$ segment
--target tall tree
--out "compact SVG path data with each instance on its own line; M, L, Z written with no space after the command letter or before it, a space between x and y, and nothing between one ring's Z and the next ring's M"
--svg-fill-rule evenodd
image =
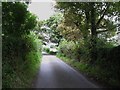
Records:
M32 14L28 11L27 10L27 5L26 3L16 2L3 2L2 5L3 9L2 7L2 24L3 28L2 32L3 31L2 33L5 35L3 36L17 36L17 37L22 35L25 34L29 33L31 29L33 29L35 27L36 23L36 16Z
M59 25L62 19L63 18L61 13L58 13L52 16L48 19L43 21L39 21L36 29L37 29L38 32L42 32L47 34L47 32L50 36L50 41L55 43L59 43L62 37L60 34L60 33L57 29L58 25ZM42 28L40 27L46 27L44 28L40 29ZM50 29L47 29L48 28Z
M62 14L60 13L58 13L52 16L47 20L46 19L46 24L51 30L51 34L52 32L50 39L50 40L54 42L59 43L62 37L60 34L60 33L57 29L58 26L63 18Z
M96 55L97 51L96 53L96 45L97 41L96 40L98 37L98 35L104 32L110 33L111 31L115 32L116 29L112 20L111 19L116 17L120 15L120 6L119 8L120 2L110 2L112 3L104 2L88 2L84 3L78 2L57 2L56 8L57 8L64 13L64 18L66 23L71 27L75 25L76 25L81 32L83 36L84 40L86 40L90 38L91 38L90 44L91 48L91 56L93 61L96 60L97 56Z

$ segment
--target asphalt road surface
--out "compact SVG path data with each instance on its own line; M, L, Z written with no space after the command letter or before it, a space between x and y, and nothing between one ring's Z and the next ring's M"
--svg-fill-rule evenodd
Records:
M56 57L57 56L51 55L43 55L42 62L41 61L40 69L36 78L33 85L34 88L98 88L98 86L89 81L81 74L75 70L70 66L65 63L61 60Z

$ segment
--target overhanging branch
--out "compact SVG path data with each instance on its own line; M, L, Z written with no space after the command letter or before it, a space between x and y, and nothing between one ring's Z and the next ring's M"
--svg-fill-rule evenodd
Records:
M100 18L96 24L96 26L97 28L104 17L105 13L106 14L108 7L109 9L110 4L108 4L106 8L104 8L102 16Z
M97 34L104 33L102 32L107 32L109 30L100 30L102 31L97 31Z

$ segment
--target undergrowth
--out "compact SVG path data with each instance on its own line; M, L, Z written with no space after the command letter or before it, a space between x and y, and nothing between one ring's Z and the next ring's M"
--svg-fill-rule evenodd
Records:
M63 60L63 61L67 63L81 72L85 74L89 77L95 80L96 81L97 81L102 85L104 86L102 87L120 87L120 82L118 78L119 77L115 78L114 72L116 71L111 71L107 69L110 67L103 68L99 65L98 64L93 66L91 64L84 62L83 63L81 59L81 62L76 61L67 57L62 56L64 55L57 54L57 58L58 57Z
M2 71L2 87L5 88L25 88L30 87L31 84L34 77L35 76L40 64L41 58L42 57L41 50L42 49L41 42L34 34L35 33L32 33L28 35L24 35L22 38L18 38L10 37L6 39L2 39L4 40L3 43L3 54L2 69L3 73Z

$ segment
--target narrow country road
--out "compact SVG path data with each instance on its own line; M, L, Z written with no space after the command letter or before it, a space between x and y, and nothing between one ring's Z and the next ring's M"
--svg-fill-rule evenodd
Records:
M62 61L55 56L53 55L43 55L42 61L40 67L40 69L34 83L33 87L36 88L98 88L98 86L97 86L91 82L87 80L84 76L75 70L73 68Z

